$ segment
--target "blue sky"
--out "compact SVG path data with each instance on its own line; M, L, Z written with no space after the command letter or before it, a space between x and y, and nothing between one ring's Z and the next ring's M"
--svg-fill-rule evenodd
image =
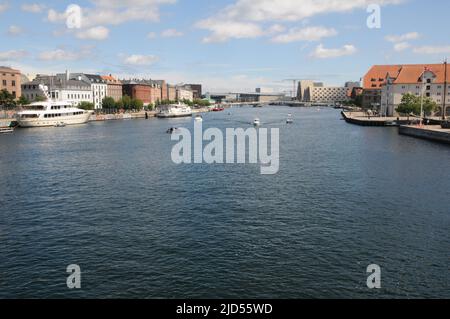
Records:
M26 74L63 72L67 69L74 72L111 73L119 77L142 77L167 80L173 83L202 83L209 91L248 91L258 87L270 88L277 91L289 91L293 85L284 79L315 79L330 85L342 85L345 81L359 80L372 64L429 63L441 62L450 53L449 22L447 16L450 4L447 0L426 1L422 0L340 0L142 0L24 1L0 0L0 64L19 68ZM367 25L367 6L371 3L381 4L381 29L370 29ZM72 4L78 5L82 11L81 28L66 28L67 15L65 10Z

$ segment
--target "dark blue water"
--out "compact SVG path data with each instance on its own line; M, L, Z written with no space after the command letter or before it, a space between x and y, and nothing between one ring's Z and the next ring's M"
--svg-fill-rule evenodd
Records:
M258 109L243 108L205 115L204 127L247 127L241 122L251 122L257 115L264 123L280 122L269 127L279 127L281 136L279 174L271 176L260 175L260 165L174 165L170 156L173 143L165 132L169 126L193 127L193 119L105 122L72 127L17 130L13 135L0 136L0 297L138 298L387 298L450 297L450 181L449 177L450 147L398 135L395 128L364 128L345 124L336 110L292 109L282 107ZM382 290L369 290L366 285L366 267L374 262L382 267ZM82 268L82 290L69 290L66 286L66 266L77 263ZM293 113L296 122L290 126L282 123L288 113Z

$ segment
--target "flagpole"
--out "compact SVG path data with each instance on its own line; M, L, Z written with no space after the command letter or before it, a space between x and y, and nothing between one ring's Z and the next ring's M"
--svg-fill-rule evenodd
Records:
M447 94L447 84L448 86L447 79L447 57L444 62L444 66L445 70L444 73L444 94L443 101L442 118L445 122L446 118L446 110Z

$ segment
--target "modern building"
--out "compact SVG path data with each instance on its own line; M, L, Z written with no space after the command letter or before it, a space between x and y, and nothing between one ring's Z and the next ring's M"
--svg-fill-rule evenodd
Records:
M311 80L300 80L298 84L298 86L297 99L302 102L311 102L311 88L318 87L324 87L323 83L319 82L315 82Z
M447 72L447 78L445 78L445 64L420 64L418 65L402 65L399 69L392 73L388 72L385 76L385 79L381 89L381 107L380 114L388 116L393 116L397 115L396 110L401 103L403 96L408 93L412 94L418 97L429 97L441 107L445 105L445 109L448 111L450 104L450 72Z
M256 93L240 93L238 99L239 102L246 103L265 103L276 102L286 100L286 98L285 94L281 93L260 93L254 92Z
M237 93L211 93L207 92L204 97L208 100L213 101L218 104L223 103L231 103L238 102L239 98L239 94Z
M187 84L183 86L185 87L184 88L193 92L193 99L201 99L202 97L202 85L200 84Z
M309 102L316 103L333 103L331 104L338 103L348 101L350 98L348 92L348 87L319 87L313 86L308 89L309 91Z
M57 76L37 75L33 81L22 84L21 88L23 96L27 98L29 101L33 101L39 98L44 98L56 101L68 101L76 106L83 102L92 102L92 92L90 83L80 80L71 80L64 77Z
M9 67L0 66L0 90L6 90L16 98L20 98L21 96L21 72L18 70L13 69Z
M122 89L122 82L111 75L106 75L108 76L101 76L101 77L107 84L107 94L105 94L109 97L112 97L116 102L120 100L121 100L122 96L123 96Z

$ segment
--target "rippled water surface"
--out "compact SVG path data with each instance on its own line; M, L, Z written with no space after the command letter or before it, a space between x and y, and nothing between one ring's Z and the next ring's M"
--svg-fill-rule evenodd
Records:
M364 128L345 124L336 110L297 109L281 108L241 108L205 115L204 127L244 127L256 117L268 126L280 128L280 172L273 176L260 176L260 165L174 165L170 156L173 143L165 132L171 126L193 128L193 119L116 121L61 128L22 129L0 138L0 298L20 297L39 298L57 297L132 298L249 298L256 297L285 298L450 297L450 174L450 147L398 135L395 128ZM366 287L366 267L373 262L382 266L382 290L372 291ZM77 263L82 268L82 289L74 291L66 288L66 266ZM289 127L284 122L288 113L293 113L296 122Z

